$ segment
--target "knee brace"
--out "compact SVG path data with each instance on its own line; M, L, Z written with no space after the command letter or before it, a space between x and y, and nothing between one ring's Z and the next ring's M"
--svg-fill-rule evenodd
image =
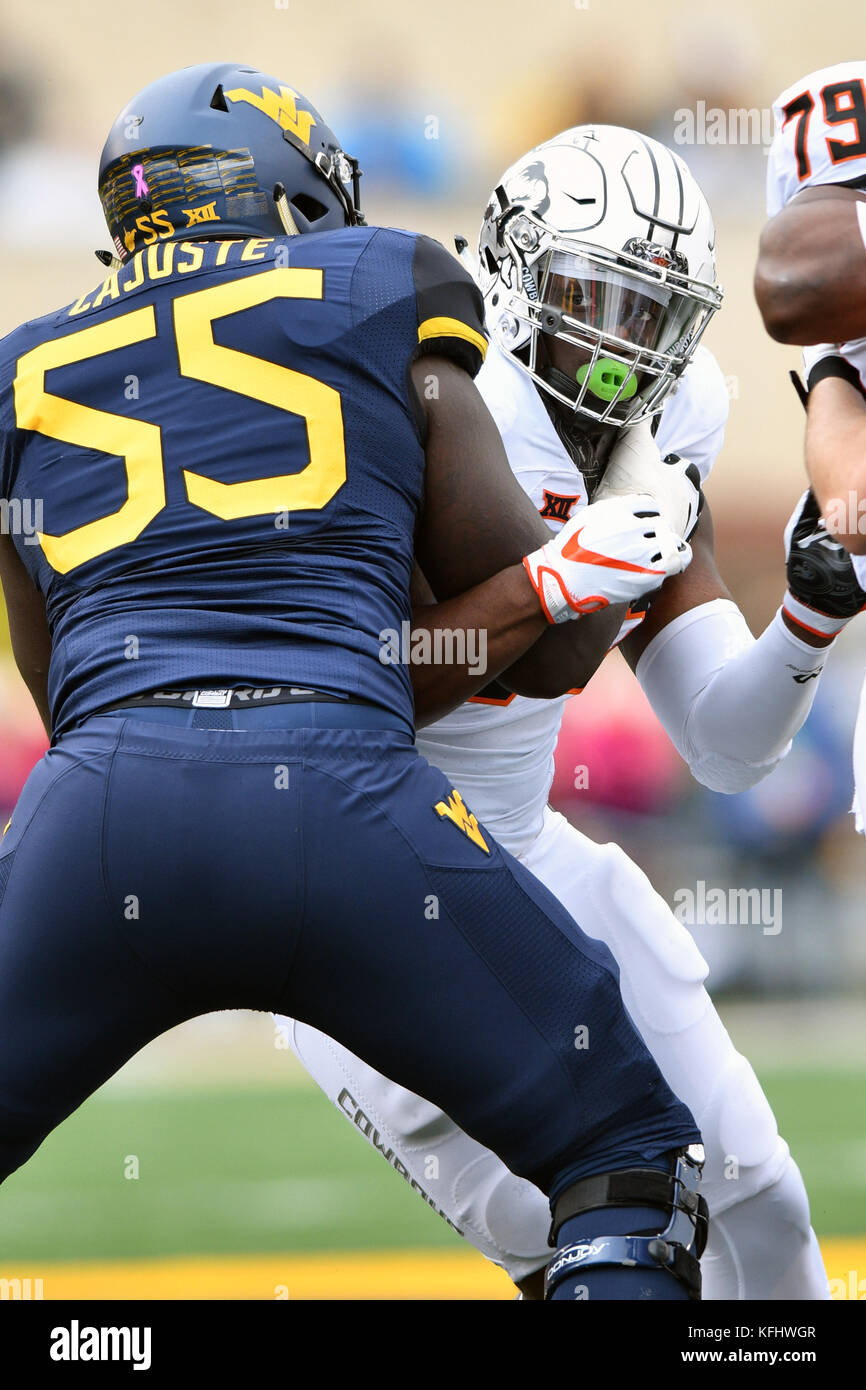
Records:
M569 1186L554 1202L550 1241L554 1245L563 1223L588 1211L599 1211L599 1230L604 1231L604 1207L660 1207L670 1215L667 1224L660 1232L609 1236L602 1234L561 1248L548 1266L545 1281L545 1298L549 1299L556 1286L566 1277L572 1277L581 1269L601 1265L666 1269L687 1288L690 1299L698 1300L701 1295L700 1257L706 1245L708 1226L708 1208L698 1189L704 1158L701 1145L692 1145L673 1154L673 1172L665 1174L657 1169L633 1169L589 1177Z

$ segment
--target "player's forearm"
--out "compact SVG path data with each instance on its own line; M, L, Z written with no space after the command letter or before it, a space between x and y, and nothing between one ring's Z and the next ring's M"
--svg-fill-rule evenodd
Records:
M10 625L12 634L13 648L17 668L35 704L44 728L50 739L52 732L52 724L48 688L50 653L50 644L39 650L33 641L25 642L16 639L16 624L10 614Z
M548 625L523 564L510 567L463 594L440 603L415 607L412 620L410 654L417 726L433 722L475 694L536 643Z
M532 698L550 699L585 688L613 644L628 610L628 605L618 604L563 625L548 628L527 653L508 668L500 677L502 683L514 693Z
M51 719L48 695L48 677L52 646L43 596L34 586L15 547L12 536L0 534L0 585L7 609L13 654L19 671L32 696L47 733L51 735Z
M775 216L763 230L755 276L755 296L768 334L779 342L803 345L854 340L866 336L866 255L856 193L836 188L809 189Z
M555 627L546 622L523 566L514 566L457 598L442 603L414 607L410 643L418 653L429 652L433 660L411 664L417 727L435 722L496 678L512 693L538 699L552 699L586 686L615 640L627 611L627 605L616 605Z
M779 613L756 641L741 614L730 600L718 599L682 615L654 638L637 664L636 674L661 722L697 780L716 791L732 793L747 789L768 774L783 758L810 711L827 652L808 645L787 628Z
M824 516L835 538L852 554L866 554L866 535L859 531L859 521L866 509L866 402L855 387L839 377L828 377L816 383L809 393L805 451L807 471Z
M24 678L35 704L47 736L50 740L52 733L52 725L50 707L47 690L47 673L39 673L38 677L31 678L22 672Z
M662 514L651 493L633 493L611 495L584 508L547 544L524 560L541 603L555 628L505 674L502 682L516 693L536 698L551 698L584 688L616 640L630 605L655 595L663 585L680 577L693 558L691 549ZM565 619L580 614L577 625Z

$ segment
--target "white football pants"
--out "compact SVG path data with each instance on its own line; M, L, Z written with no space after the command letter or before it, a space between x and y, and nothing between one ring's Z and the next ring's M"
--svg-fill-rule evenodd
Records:
M559 900L587 934L605 941L619 965L623 1000L638 1031L674 1093L690 1107L702 1131L706 1157L702 1188L710 1210L710 1238L702 1260L704 1299L816 1300L829 1298L828 1284L810 1220L806 1190L750 1063L737 1052L704 987L707 967L694 941L640 869L615 844L597 845L548 807L541 834L519 859ZM277 1019L297 1057L325 1093L421 1194L487 1257L504 1268L515 1282L545 1265L548 1259L549 1202L535 1186L511 1174L497 1157L470 1138L436 1107L383 1077L330 1038L305 1025Z

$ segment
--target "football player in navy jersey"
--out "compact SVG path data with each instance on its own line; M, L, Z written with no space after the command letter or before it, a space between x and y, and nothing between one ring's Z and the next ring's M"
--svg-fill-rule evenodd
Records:
M554 538L512 476L498 434L471 382L485 351L480 296L468 274L430 239L362 224L357 172L316 110L294 90L253 69L212 63L171 75L139 93L116 121L103 154L99 190L117 255L102 285L63 310L17 329L0 344L0 498L41 503L38 546L3 537L0 562L16 657L52 734L52 747L30 776L0 846L0 1179L24 1163L50 1131L145 1042L188 1017L226 1007L268 1010L310 1022L441 1108L551 1197L558 1249L547 1272L551 1298L696 1298L706 1221L695 1121L665 1083L622 1006L613 959L478 822L455 788L414 751L413 691L406 662L382 660L382 633L482 621L492 633L483 683L535 644L608 641L620 607L684 568L690 553L646 497L616 497L588 508ZM439 603L413 618L408 587L415 556Z

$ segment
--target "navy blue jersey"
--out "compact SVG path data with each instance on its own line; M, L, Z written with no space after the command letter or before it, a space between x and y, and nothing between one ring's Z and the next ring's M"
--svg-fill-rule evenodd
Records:
M48 688L56 736L97 710L158 688L292 684L370 701L413 721L408 669L381 661L382 633L408 619L414 531L423 491L423 422L408 371L418 353L445 353L474 373L484 354L481 296L461 266L431 239L389 229L354 228L293 238L153 243L74 305L18 329L0 343L0 496L9 502L8 515L38 517L38 545L18 530L15 545L45 601L53 645Z

